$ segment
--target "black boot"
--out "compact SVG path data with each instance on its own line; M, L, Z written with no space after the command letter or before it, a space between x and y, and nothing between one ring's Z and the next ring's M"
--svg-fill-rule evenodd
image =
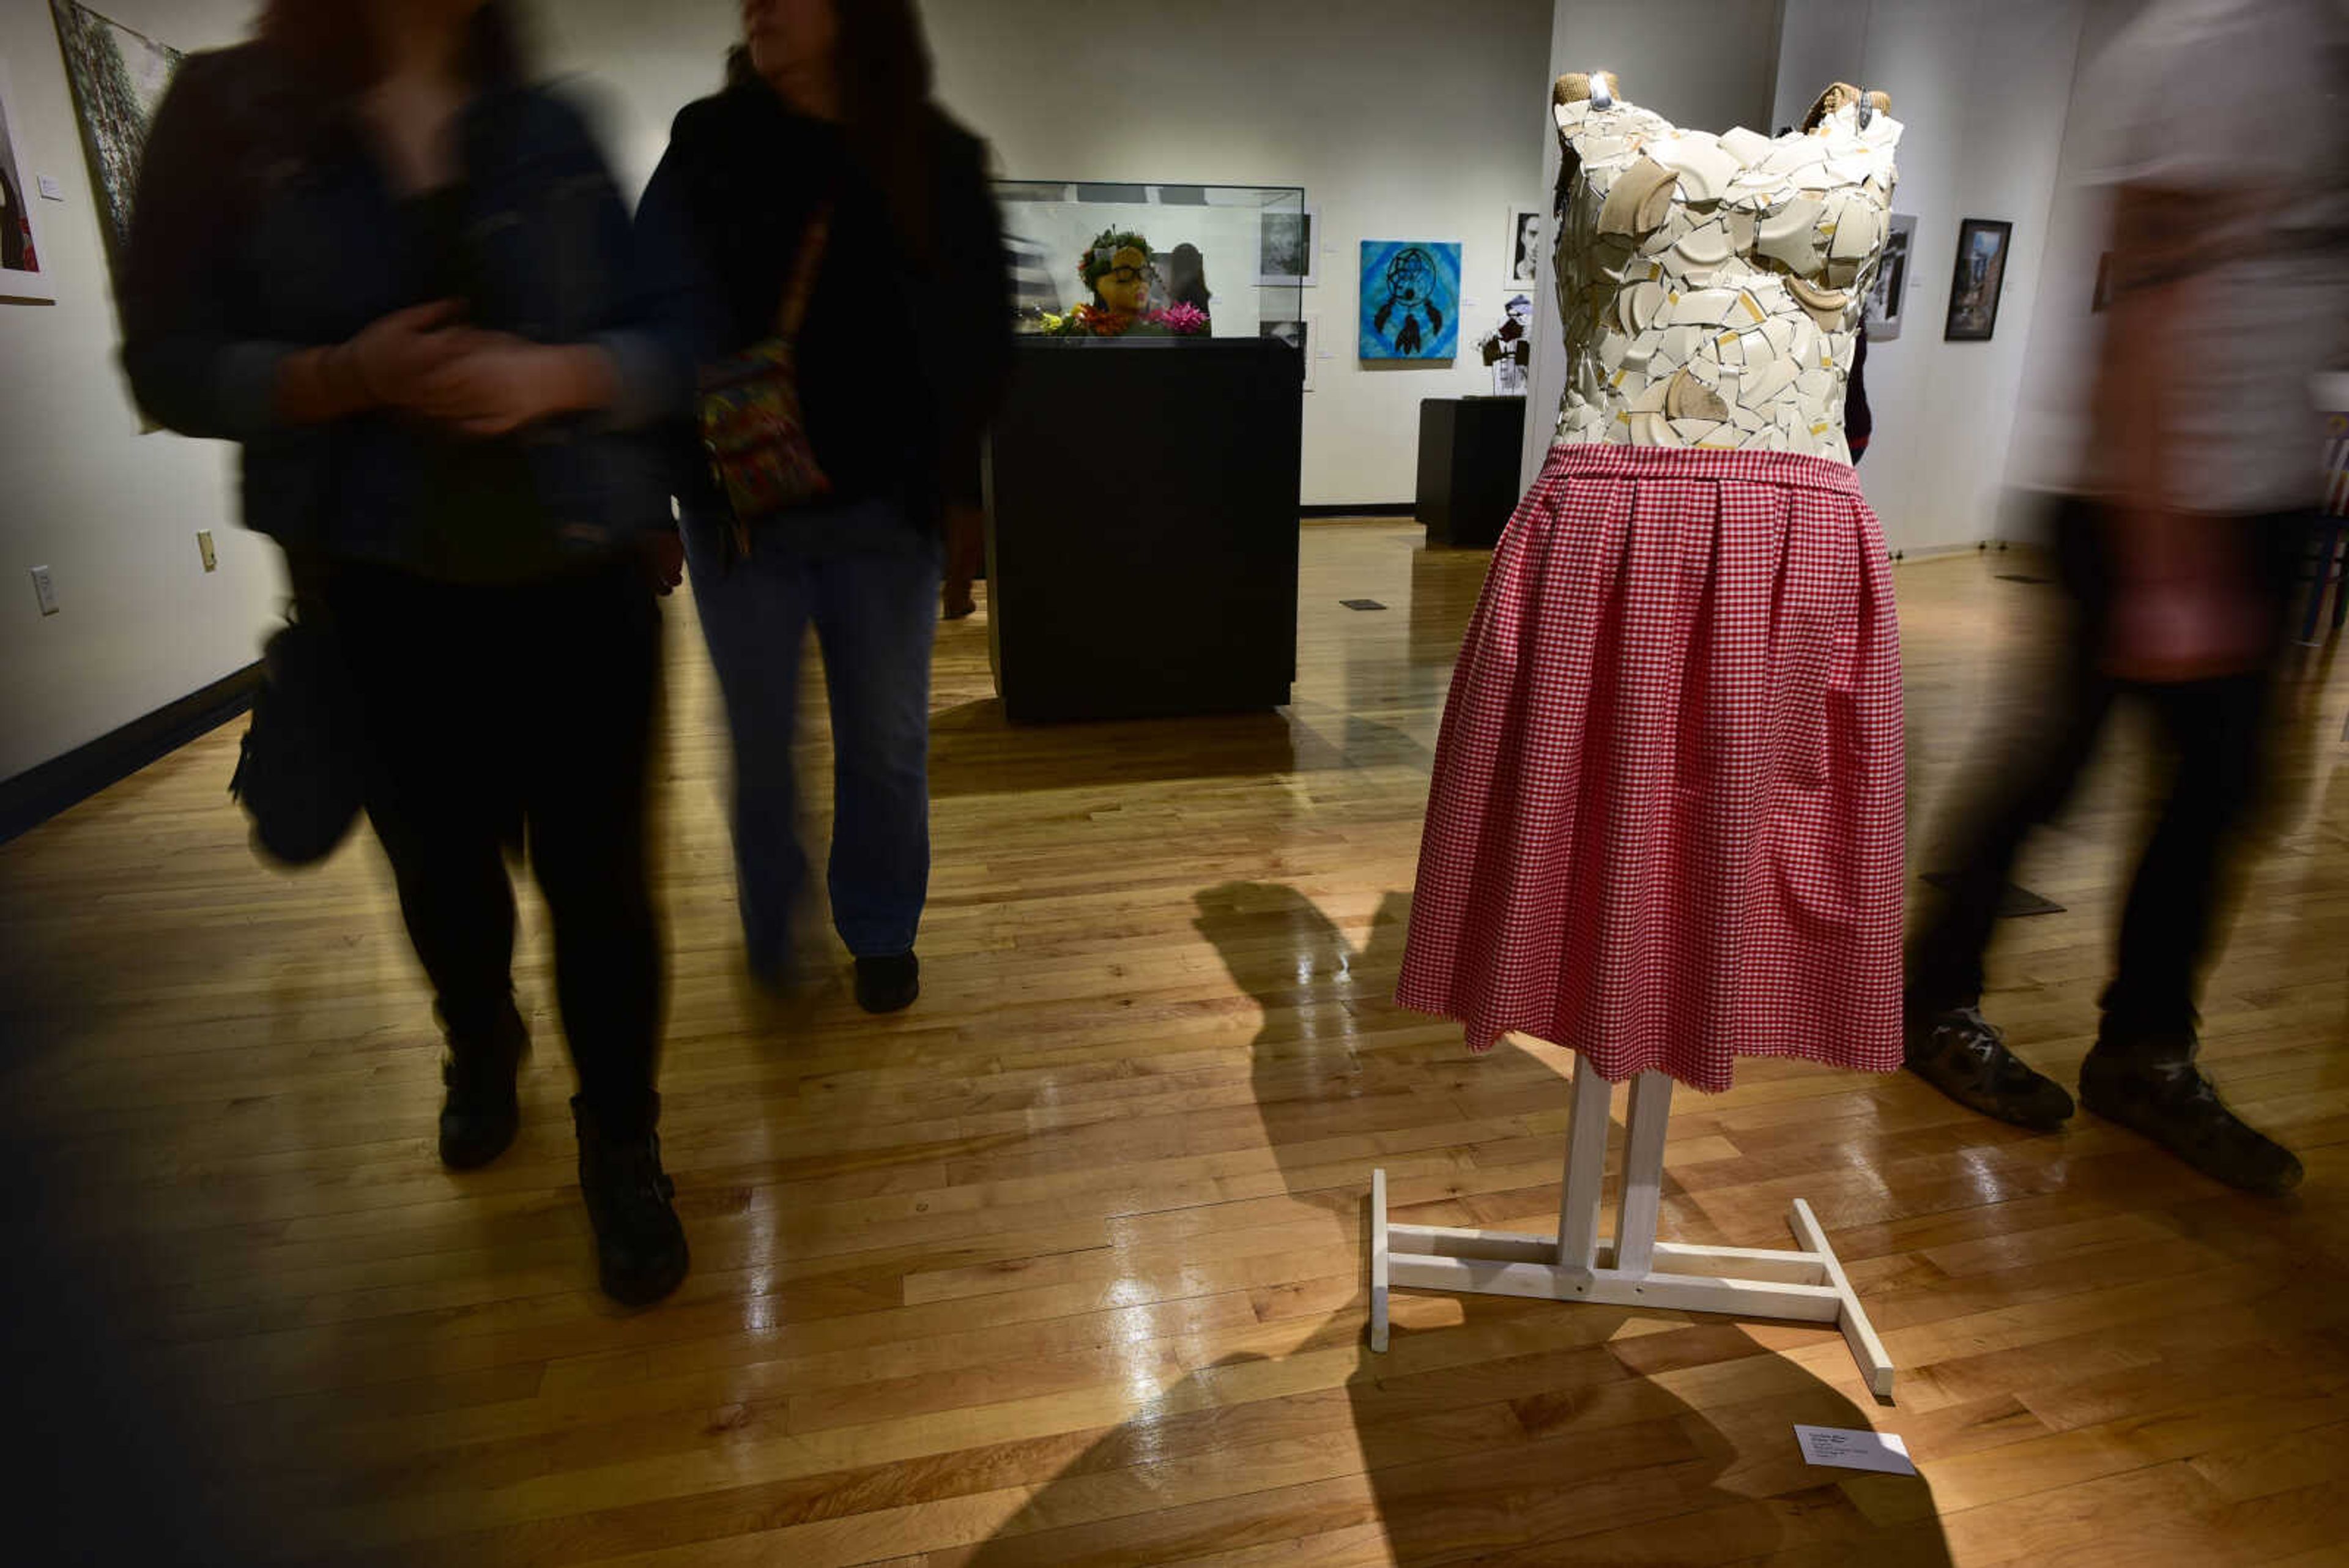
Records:
M517 1074L529 1044L526 1027L510 999L484 1030L450 1033L442 1070L446 1094L439 1125L439 1156L450 1170L470 1170L488 1164L511 1146L518 1128Z
M2032 1069L2006 1048L2002 1033L1985 1020L1976 1006L1911 1016L1905 1025L1906 1066L1959 1104L2001 1120L2035 1130L2055 1130L2075 1113L2072 1098L2060 1085Z
M579 1184L596 1239L601 1287L607 1295L629 1306L647 1305L671 1293L685 1278L690 1262L686 1239L672 1204L674 1185L661 1168L657 1126L658 1105L655 1096L642 1132L627 1137L607 1137L594 1112L577 1096L572 1102L579 1145Z
M855 961L855 997L861 1008L869 1013L880 1014L899 1012L910 1006L920 995L918 958L910 952L900 956L879 958L858 957Z
M2243 1191L2273 1196L2298 1187L2303 1173L2302 1161L2288 1149L2246 1124L2225 1105L2208 1078L2188 1060L2159 1062L2133 1060L2120 1052L2092 1052L2083 1064L2080 1085L2082 1102L2095 1114L2138 1131L2209 1177Z

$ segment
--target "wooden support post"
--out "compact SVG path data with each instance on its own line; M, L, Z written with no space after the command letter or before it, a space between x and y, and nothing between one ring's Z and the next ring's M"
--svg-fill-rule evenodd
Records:
M1629 1274L1651 1272L1661 1210L1662 1167L1673 1081L1662 1073L1646 1072L1636 1077L1630 1091L1622 1203L1617 1234L1615 1266Z
M1860 1304L1812 1210L1805 1199L1795 1199L1789 1224L1804 1248L1820 1259L1828 1282L1841 1298L1845 1307L1837 1321L1871 1390L1880 1398L1890 1399L1896 1374L1889 1356Z
M1570 1086L1571 1111L1561 1190L1561 1217L1556 1262L1562 1269L1588 1271L1596 1265L1599 1242L1599 1214L1602 1195L1612 1085L1579 1063Z
M1870 1390L1889 1400L1895 1373L1884 1348L1807 1203L1795 1199L1789 1220L1801 1247L1795 1251L1691 1246L1658 1241L1662 1164L1672 1085L1663 1075L1642 1074L1630 1089L1622 1210L1616 1238L1603 1241L1599 1229L1611 1086L1580 1065L1574 1078L1557 1232L1540 1235L1392 1224L1384 1170L1372 1172L1371 1345L1374 1352L1388 1348L1391 1289L1397 1287L1495 1294L1836 1324L1841 1328Z

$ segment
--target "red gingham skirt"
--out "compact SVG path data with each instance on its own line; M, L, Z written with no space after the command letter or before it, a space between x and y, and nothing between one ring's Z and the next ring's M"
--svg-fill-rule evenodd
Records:
M1737 1056L1785 1055L1882 1073L1899 1068L1903 867L1903 742L1898 635L1892 582L1879 528L1849 467L1814 456L1569 444L1557 446L1502 537L1454 676L1439 742L1398 1000L1406 1007L1462 1021L1475 1051L1516 1030L1576 1050L1610 1082L1652 1068L1703 1091L1727 1090Z

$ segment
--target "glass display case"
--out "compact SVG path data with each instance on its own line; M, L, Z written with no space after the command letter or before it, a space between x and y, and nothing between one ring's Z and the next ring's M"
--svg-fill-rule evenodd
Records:
M1016 321L1021 334L1040 339L1132 345L1185 339L1277 337L1308 354L1303 290L1313 278L1319 239L1301 188L1005 181L995 184L1013 275Z

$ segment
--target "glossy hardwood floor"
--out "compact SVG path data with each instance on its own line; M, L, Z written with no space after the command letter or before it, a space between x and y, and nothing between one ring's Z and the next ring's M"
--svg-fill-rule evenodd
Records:
M857 1013L828 950L802 1002L763 1004L741 982L719 781L727 745L688 604L673 603L660 874L674 964L664 1137L697 1266L672 1303L629 1315L597 1296L575 1188L543 923L531 903L518 981L536 1033L519 1145L486 1172L447 1175L431 1156L438 1044L378 852L364 834L319 873L285 877L256 867L223 786L241 725L216 733L0 851L10 1282L16 1444L51 1450L25 1470L106 1562L141 1520L194 1563L823 1564L2287 1563L2349 1562L2349 774L2340 737L2349 680L2319 667L2229 953L2209 986L2207 1058L2240 1107L2305 1152L2307 1187L2282 1203L2236 1198L2093 1116L2038 1137L1969 1116L1917 1082L1754 1062L1729 1096L1680 1097L1664 1228L1684 1241L1780 1246L1790 1197L1816 1207L1902 1369L1897 1404L1868 1400L1834 1331L1485 1298L1399 1297L1394 1349L1368 1355L1362 1210L1373 1162L1413 1220L1536 1228L1554 1216L1568 1058L1530 1042L1472 1061L1449 1026L1398 1012L1391 993L1446 674L1486 558L1422 550L1415 527L1373 524L1306 530L1300 683L1286 713L1186 722L1011 731L990 699L984 618L941 630L936 702L935 886L921 1005L885 1023ZM1928 825L1990 722L2035 692L2053 587L1999 579L2027 558L1969 556L1902 566L1916 809ZM2063 1075L2084 1054L2141 788L2126 732L2070 819L2034 846L2023 879L2068 909L2003 928L1990 1010L2033 1062ZM1923 1464L1921 1481L1805 1467L1795 1422L1895 1430ZM1211 636L1175 603L1139 603L1136 636Z

